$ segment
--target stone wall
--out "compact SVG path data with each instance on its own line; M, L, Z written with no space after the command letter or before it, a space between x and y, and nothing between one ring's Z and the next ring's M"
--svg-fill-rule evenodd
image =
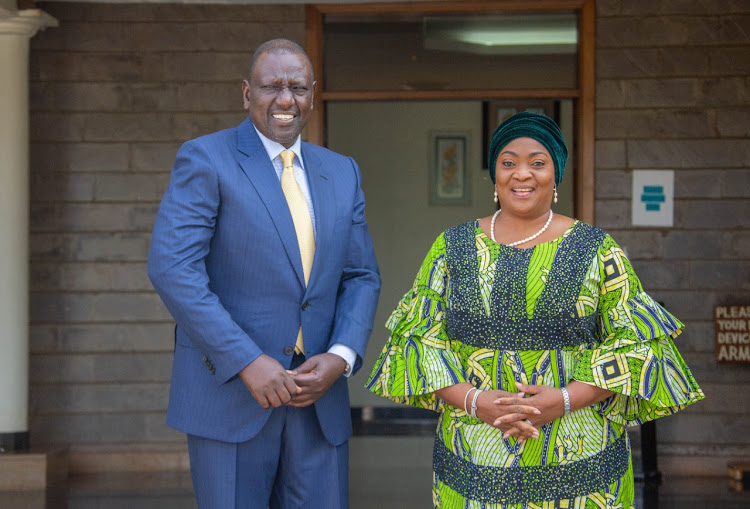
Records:
M677 473L723 474L728 459L750 456L749 410L750 390L750 365L717 364L714 360L714 305L750 303L750 39L750 3L738 1L604 0L597 1L596 224L608 230L627 250L646 289L687 324L687 330L676 342L708 398L678 415L658 421L659 459L662 470ZM630 225L631 171L635 169L675 169L674 229L634 228Z
M184 438L164 425L172 346L172 322L145 275L151 225L177 149L185 139L237 124L244 117L239 86L254 46L270 37L285 36L304 43L304 6L264 6L55 3L37 4L60 21L59 28L49 29L32 39L31 70L31 271L31 438L34 445L66 443L73 447L72 471L185 469ZM715 304L750 303L750 145L750 42L750 3L738 0L600 0L597 4L597 69L596 222L626 247L647 290L687 323L688 329L676 342L708 395L707 400L658 424L660 465L667 472L724 475L728 458L750 456L747 399L750 388L750 366L717 365L714 361L712 309ZM676 171L675 228L630 228L630 170L662 168Z

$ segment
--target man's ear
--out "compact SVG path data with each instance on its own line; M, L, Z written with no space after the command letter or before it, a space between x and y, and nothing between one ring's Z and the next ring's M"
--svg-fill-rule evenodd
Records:
M242 85L243 107L245 110L249 111L250 105L249 95L250 91L250 85L247 80L243 80Z

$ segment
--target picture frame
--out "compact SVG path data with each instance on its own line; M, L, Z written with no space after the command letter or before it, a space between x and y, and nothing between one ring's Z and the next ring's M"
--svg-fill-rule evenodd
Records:
M430 131L429 136L429 204L434 205L466 205L470 204L469 181L469 159L470 133L463 131Z
M496 127L506 119L511 116L521 111L528 111L545 114L557 122L557 104L555 100L551 99L525 99L518 100L515 99L511 100L492 100L483 102L483 146L482 167L487 170L487 156L492 135Z

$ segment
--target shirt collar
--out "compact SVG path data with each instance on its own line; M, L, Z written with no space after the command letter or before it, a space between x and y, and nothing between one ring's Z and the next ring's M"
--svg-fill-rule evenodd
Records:
M253 124L253 127L258 135L271 161L274 161L283 150L291 150L295 153L296 159L300 167L304 168L301 155L301 139L299 135L292 146L288 149L279 143L269 139L262 134Z

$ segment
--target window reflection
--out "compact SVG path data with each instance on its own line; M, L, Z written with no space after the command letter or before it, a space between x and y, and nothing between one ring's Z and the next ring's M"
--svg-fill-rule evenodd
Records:
M326 15L324 37L325 57L324 66L326 91L367 90L457 90L575 88L577 77L577 16L573 14L452 16L407 15L385 16Z

